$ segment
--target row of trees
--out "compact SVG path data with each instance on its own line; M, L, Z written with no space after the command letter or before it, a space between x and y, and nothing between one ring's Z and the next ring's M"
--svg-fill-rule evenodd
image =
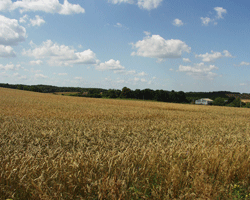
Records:
M184 103L188 103L185 93L181 91L179 92L175 92L173 89L170 93L170 91L160 90L153 90L149 89L139 90L141 89L132 90L129 88L125 87L121 90L118 90L110 89L106 91L103 93L103 97L110 98L123 98L134 99L149 100L153 100L167 102Z
M225 98L219 97L217 98L213 101L213 105L222 106L237 107L243 107L250 108L250 103L246 103L240 101L242 100L240 98L230 97L229 96L228 100L223 99Z
M46 93L65 92L78 92L70 96L90 97L97 98L116 98L131 99L152 100L165 102L184 103L189 103L193 102L198 99L203 98L209 98L214 100L213 105L225 106L240 107L250 107L250 103L246 104L242 103L239 98L232 97L228 98L227 94L241 94L239 93L233 93L229 91L205 92L189 92L185 93L181 91L177 92L173 90L172 91L160 90L153 90L149 89L139 90L141 89L132 90L129 88L125 87L121 90L115 89L111 89L91 88L69 87L60 87L48 85L32 85L12 84L8 84L0 83L0 87L10 88L38 92Z

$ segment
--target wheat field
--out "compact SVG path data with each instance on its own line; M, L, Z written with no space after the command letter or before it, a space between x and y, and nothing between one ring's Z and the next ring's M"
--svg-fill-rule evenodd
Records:
M63 96L0 88L0 199L42 199L46 200L63 199L247 199L250 192L250 114L249 109L225 107L189 105L154 102L84 98Z

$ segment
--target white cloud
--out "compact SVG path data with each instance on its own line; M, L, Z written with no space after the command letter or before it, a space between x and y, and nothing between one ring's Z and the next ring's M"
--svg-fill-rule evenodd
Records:
M37 59L47 59L47 62L52 66L69 66L75 64L96 64L99 62L96 58L96 56L94 52L93 52L89 49L82 52L75 52L75 49L73 49L68 46L62 45L58 45L57 43L53 43L50 39L42 43L42 45L38 47L34 45L32 45L33 49L25 50L23 51L23 55L28 55L26 56L34 57Z
M16 66L13 64L12 63L5 65L5 66L1 64L0 65L0 70L5 70L3 71L12 70L19 70L20 66L21 65L16 65Z
M36 60L28 62L32 65L42 65L43 63L43 61L39 60Z
M45 23L45 19L44 21L38 14L37 16L36 14L35 19L30 19L30 22L32 26L42 26L40 25Z
M26 23L29 18L30 17L26 14L18 20L20 21L18 22L22 23Z
M34 68L31 68L30 72L33 73L37 74L42 72L42 70L34 70Z
M108 2L115 4L126 3L133 4L134 2L134 0L108 0Z
M222 14L226 14L227 12L227 10L222 8L223 7L215 7L214 9L217 13L217 18L222 19L223 19L223 18Z
M183 20L177 19L176 18L173 22L173 25L179 27L184 25L185 24L181 21Z
M0 15L0 22L1 26L0 31L0 44L4 45L8 45L13 46L11 45L16 45L20 42L21 42L25 41L26 35L26 29L18 24L18 21L15 19L10 19L4 16Z
M126 68L121 65L119 60L116 61L112 59L109 59L111 60L104 62L106 63L100 63L100 64L96 66L96 69L100 71L113 70L123 70Z
M122 28L122 24L120 23L116 23L118 24L114 25L115 27Z
M73 79L78 80L82 80L84 78L80 77L76 77Z
M119 28L128 29L128 28L120 23L117 23L113 26Z
M244 83L240 83L240 86L246 86L248 84Z
M16 54L11 46L8 46L0 45L0 57L5 57L3 58L11 57L15 57L16 55Z
M27 78L27 76L23 75L23 76L18 73L15 73L12 75L20 80L26 80Z
M0 5L0 11L5 11L9 10L10 6L11 8L12 2L11 0L1 0Z
M196 78L203 78L212 79L217 76L217 74L213 72L212 71L212 70L216 70L218 69L215 65L211 65L207 66L203 63L196 63L198 64L194 64L194 66L186 66L180 65L178 71L180 72L184 72L188 75L192 76Z
M202 18L204 17L201 17L202 23L203 25L207 25L211 22L214 21L212 20L208 17Z
M136 82L140 80L138 77L135 77L134 80Z
M183 58L183 61L186 62L191 62L189 58Z
M59 76L65 76L69 74L66 73L58 73Z
M139 8L148 10L155 9L161 4L162 0L138 0L138 1L137 5L138 3Z
M42 74L35 74L35 78L43 78L44 79L48 78L48 77Z
M132 42L133 47L137 49L137 52L132 52L132 56L136 55L144 57L157 58L159 62L160 61L161 61L168 58L177 58L181 57L182 53L185 52L190 53L191 49L186 43L180 40L170 39L172 40L166 40L160 36L158 35L152 35L151 37L149 36L145 37L143 40L139 41L134 44Z
M126 3L133 4L137 4L139 8L147 10L155 9L160 6L160 5L163 0L108 0L108 2L115 4Z
M234 66L240 67L241 66L249 66L250 64L250 62L247 62L243 61L238 65L234 64Z
M248 66L250 65L250 63L249 62L245 62L243 61L239 64L242 66L245 66L243 65Z
M141 76L146 76L148 75L144 72L140 72L142 73L139 73L136 75Z
M117 74L128 75L136 75L136 71L134 70L132 70L128 71L123 69L121 70L116 70L113 72Z
M115 82L119 83L125 83L125 80L122 80L120 79Z
M233 57L229 51L228 50L224 50L223 53L224 53L224 57L231 57L232 58Z
M203 62L214 62L214 61L223 57L234 57L226 50L223 51L224 55L220 52L217 52L211 51L211 54L207 53L205 54L195 55L196 58L201 58Z
M221 7L215 7L214 9L216 12L216 16L212 17L213 18L207 17L201 17L200 19L202 20L202 24L206 26L210 23L214 23L212 24L216 25L218 24L217 20L219 19L223 19L223 14L226 14L227 12L227 10Z
M144 30L144 34L147 36L150 36L151 34L151 32L145 31Z
M17 9L22 13L24 12L28 12L33 11L33 12L38 11L42 11L48 13L56 13L60 14L67 15L78 13L85 13L85 10L78 4L72 4L67 1L69 0L64 0L64 3L62 4L59 3L59 0L20 0L13 2L10 0L4 0L7 1L2 4L4 5L0 5L0 11L4 11L8 10L11 11Z

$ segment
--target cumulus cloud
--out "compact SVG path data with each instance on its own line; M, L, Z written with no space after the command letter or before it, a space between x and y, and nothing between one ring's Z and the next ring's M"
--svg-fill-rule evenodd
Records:
M136 2L133 0L109 0L107 1L114 4L127 3L132 4Z
M27 78L27 76L25 75L21 75L18 73L14 73L13 75L14 77L19 79L20 80L26 80Z
M36 14L35 19L30 19L30 22L32 26L42 26L40 25L45 23L45 20L38 15L37 16Z
M213 21L214 20L210 20L212 19L208 17L203 18L205 17L201 17L202 23L204 25L208 25L209 23Z
M133 4L137 4L139 8L147 10L150 10L155 9L160 6L160 5L163 0L108 0L108 2L115 4L126 3Z
M117 71L119 70L123 70L126 68L121 65L119 60L116 61L112 59L109 59L111 60L104 62L106 63L100 63L100 64L96 66L96 69L100 71L113 70Z
M217 18L219 19L223 19L223 16L222 15L227 13L227 10L221 7L215 7L214 9L217 13Z
M139 73L136 75L141 76L146 76L148 75L144 72L140 72L142 73Z
M178 71L180 72L184 72L188 75L192 76L196 78L203 78L212 79L217 76L217 74L213 72L212 71L212 70L216 70L218 69L215 65L211 65L207 66L203 63L198 63L191 66L186 66L180 65Z
M5 70L3 71L12 70L19 70L20 66L21 65L15 65L11 63L6 65L5 66L1 64L0 65L0 70Z
M234 66L239 66L237 67L244 66L249 66L250 64L250 62L247 62L243 61L238 65L235 64Z
M119 28L128 29L128 28L120 23L117 23L113 26Z
M221 7L215 7L214 10L216 11L216 15L211 18L209 17L203 17L199 18L202 20L202 25L205 25L206 26L210 24L210 23L214 23L212 24L216 25L218 24L217 20L225 18L223 17L224 16L222 15L227 13L227 10Z
M42 65L43 63L43 61L39 60L36 60L28 62L32 65Z
M191 62L189 58L183 58L183 61L186 62Z
M43 78L44 79L48 78L48 77L42 74L35 74L35 78Z
M9 57L15 57L16 55L16 54L11 46L8 46L0 45L0 57L6 58Z
M245 66L243 65L248 66L250 65L250 63L248 62L244 62L244 61L240 63L241 66Z
M73 79L78 80L82 80L84 78L80 77L76 77Z
M37 74L42 72L42 70L36 70L33 68L31 68L30 72L33 73Z
M123 27L121 23L116 23L118 24L114 25L115 27L122 28Z
M41 46L32 45L33 49L25 50L23 50L23 55L34 57L37 59L46 59L48 63L52 66L54 65L57 66L70 66L74 64L96 64L99 62L96 58L96 56L94 52L93 52L89 49L82 52L75 52L76 50L64 45L60 45L56 43L54 43L50 40L46 40Z
M12 1L10 0L1 0L0 5L0 11L5 11L9 10L12 5Z
M139 8L148 10L155 9L161 4L162 0L138 0L138 1L137 5L138 3Z
M1 26L0 33L0 45L10 46L14 45L18 45L18 43L25 41L26 35L26 29L22 26L19 25L17 20L15 19L10 19L2 15L0 15L0 22Z
M32 12L38 11L42 11L48 13L56 13L66 15L82 13L85 13L85 10L78 4L72 4L67 1L69 0L64 0L64 4L60 4L59 0L44 0L40 1L36 0L20 0L13 2L10 0L5 0L5 2L1 5L0 3L0 11L4 11L8 10L10 11L18 9L19 9L20 13L34 11Z
M58 73L59 76L65 76L69 74L66 73Z
M148 31L144 31L144 33L146 36L150 36L151 34L152 33Z
M211 54L207 53L205 54L195 55L196 58L201 58L203 62L214 62L214 61L223 57L234 57L226 50L223 51L224 55L220 52L217 52L211 51Z
M26 14L18 20L20 21L18 22L22 23L26 23L29 18L30 17Z
M131 56L135 56L135 55L144 57L157 58L159 62L160 61L161 61L168 58L180 58L183 52L185 52L190 53L191 49L186 43L180 40L173 39L169 40L166 40L159 35L152 35L151 37L149 36L145 37L143 40L139 41L134 44L132 42L133 48L134 48L138 49L137 50L136 52L132 52Z
M136 71L134 70L130 70L128 71L123 69L121 70L116 70L113 72L117 74L128 75L136 75Z
M181 21L183 20L177 19L176 18L173 22L173 25L179 27L184 25L185 24Z

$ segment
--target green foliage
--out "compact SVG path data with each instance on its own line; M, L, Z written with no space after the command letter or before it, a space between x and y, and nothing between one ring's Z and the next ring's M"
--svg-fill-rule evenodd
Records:
M239 98L235 98L232 102L228 104L228 106L233 107L244 107L247 105L245 103L241 102L241 99Z
M120 98L131 98L132 96L132 94L131 89L127 88L128 87L123 87L122 92L121 90Z
M246 103L244 107L246 108L250 108L250 103Z
M122 90L108 89L110 90L106 91L103 93L103 97L110 98L116 98L120 97L121 91Z
M249 199L250 195L248 191L248 188L238 184L234 184L232 188L231 187L232 193L229 195L233 198L231 199Z
M225 102L223 98L219 97L217 98L213 101L213 105L222 106L226 105L225 104Z

